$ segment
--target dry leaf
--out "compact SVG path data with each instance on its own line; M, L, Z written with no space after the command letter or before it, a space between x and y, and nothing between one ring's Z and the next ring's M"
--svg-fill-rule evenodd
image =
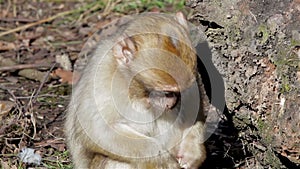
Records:
M56 69L51 75L54 77L58 77L61 78L60 81L60 82L65 83L72 84L76 84L80 77L80 74L77 72L73 72L68 70L64 70L60 68Z
M14 43L10 42L0 41L0 51L10 50L14 50L16 47Z
M25 77L29 79L38 81L43 82L44 78L47 73L46 72L42 72L38 70L34 69L22 69L24 70L20 70L18 73L18 75ZM49 80L49 79L50 78L46 79Z
M7 115L12 108L13 108L14 104L13 102L7 101L1 101L0 99L0 120L2 120L2 117Z

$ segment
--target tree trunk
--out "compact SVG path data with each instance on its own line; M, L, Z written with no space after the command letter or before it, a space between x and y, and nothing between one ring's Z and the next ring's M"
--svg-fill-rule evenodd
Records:
M229 167L264 168L287 168L300 167L300 60L300 0L292 0L275 1L271 0L214 0L208 1L190 0L186 4L194 9L193 14L188 18L196 23L200 23L200 27L205 31L208 45L211 51L211 56L202 56L204 68L206 63L205 59L210 59L224 80L225 98L228 110L224 109L227 120L221 122L217 131L207 142L208 146L209 156L205 167L225 168ZM210 83L214 83L213 77L209 76ZM211 164L215 160L219 160L219 164ZM208 78L202 77L204 81ZM219 85L223 84L221 79ZM209 74L210 69L206 69Z

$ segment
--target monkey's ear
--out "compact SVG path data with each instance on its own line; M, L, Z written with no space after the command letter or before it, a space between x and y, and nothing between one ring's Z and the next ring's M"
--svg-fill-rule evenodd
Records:
M113 54L115 57L118 63L122 65L126 65L130 63L134 58L134 54L136 51L136 47L134 42L132 38L128 37L122 36L113 48Z
M182 12L177 12L175 16L175 18L184 28L188 29L188 25L187 21Z

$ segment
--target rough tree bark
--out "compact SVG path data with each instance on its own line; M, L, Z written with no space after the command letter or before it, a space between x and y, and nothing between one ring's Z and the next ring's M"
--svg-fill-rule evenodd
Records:
M284 0L280 1L266 0L190 0L186 4L194 9L193 14L190 18L201 25L207 36L207 40L212 53L212 61L222 76L225 84L225 100L235 129L237 129L237 140L240 141L245 157L250 157L245 160L249 168L255 167L262 168L287 168L300 167L300 67L300 0ZM257 160L256 164L251 164L251 159ZM232 166L238 167L238 163Z

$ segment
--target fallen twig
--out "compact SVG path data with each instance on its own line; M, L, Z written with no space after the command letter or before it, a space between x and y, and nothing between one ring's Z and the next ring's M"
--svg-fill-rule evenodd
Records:
M39 95L40 92L44 84L47 80L51 72L52 72L56 65L56 63L54 63L51 67L47 73L44 77L44 78L39 87L36 93L33 98L32 102L35 103L36 100L38 95Z
M34 19L20 18L0 18L0 21L9 22L35 22L38 20Z
M45 75L42 81L41 82L41 83L38 89L34 95L33 95L31 100L30 101L27 105L25 109L25 112L28 111L29 107L30 107L31 103L35 103L38 96L43 86L46 82L50 74L55 67L56 65L56 63L54 63L49 70Z
M57 14L48 18L44 19L31 23L18 27L14 29L6 30L8 31L2 32L0 33L0 37L8 34L20 31L34 26L39 25L46 22L49 22L59 17L71 14L76 12L80 12L86 10L88 9L86 8L91 8L89 7L93 5L88 5L86 6L85 6L81 8L68 11L65 11Z
M0 72L3 71L7 71L16 70L23 69L38 68L43 67L47 68L51 66L50 65L45 63L41 63L37 64L22 64L18 65L6 66L0 67Z
M37 22L30 23L16 28L14 29L13 29L0 33L0 37L8 34L23 30L37 25L47 22L51 21L59 17L70 14L74 12L74 10L70 10L72 11L67 11L59 13L51 17L37 21Z
M123 1L119 0L115 1L109 0L108 1L104 10L101 15L104 17L108 15L113 9L115 5Z

